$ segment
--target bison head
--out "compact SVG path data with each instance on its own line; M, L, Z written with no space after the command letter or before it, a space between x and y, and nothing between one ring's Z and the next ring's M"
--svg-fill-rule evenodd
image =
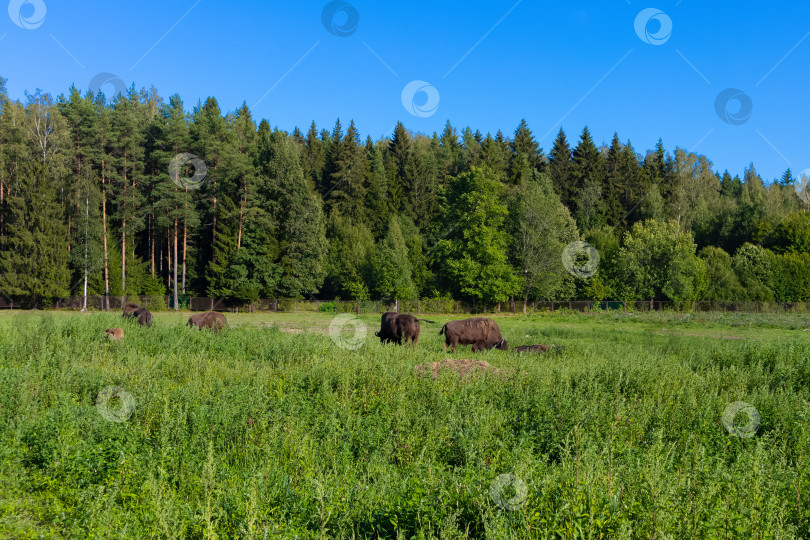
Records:
M499 350L504 350L504 351L508 350L508 343L505 339L501 339L501 340L496 343L495 343L494 347Z

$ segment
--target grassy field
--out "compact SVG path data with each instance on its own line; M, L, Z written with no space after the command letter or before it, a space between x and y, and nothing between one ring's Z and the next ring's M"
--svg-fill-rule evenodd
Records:
M509 316L495 317L511 346L540 343L564 346L554 354L528 355L490 350L473 356L500 370L463 378L446 370L437 378L416 376L415 365L450 358L474 358L467 347L444 354L438 330L449 317L428 315L418 347L381 346L374 335L380 316L362 316L368 336L351 350L354 326L349 326L334 340L329 333L332 314L229 314L230 327L219 335L183 327L188 314L156 313L153 328L141 328L113 314L3 312L0 323L0 538L810 538L810 317L806 315L681 314L676 313ZM115 325L125 328L122 342L107 341L102 331ZM723 414L738 401L747 412Z

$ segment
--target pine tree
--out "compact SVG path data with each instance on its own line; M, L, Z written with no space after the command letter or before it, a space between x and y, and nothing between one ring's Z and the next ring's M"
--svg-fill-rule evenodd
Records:
M69 167L70 171L65 192L69 219L74 225L69 231L70 235L69 244L75 248L70 251L70 260L73 273L73 281L81 281L83 301L82 310L86 312L88 291L95 281L96 274L101 268L101 225L100 221L101 197L98 172L94 167L94 144L97 138L96 125L98 120L95 105L89 92L83 98L75 87L71 87L69 97L60 99L57 107L67 122L71 132L71 159Z
M225 147L228 142L228 129L226 121L215 98L210 97L205 100L204 104L195 106L191 116L191 123L189 127L191 153L204 162L207 168L205 180L195 195L201 221L206 225L197 231L196 240L200 246L199 255L206 265L217 264L217 252L212 249L218 243L219 227L221 220L236 220L238 215L238 204L234 202L240 200L240 190L225 164ZM228 228L227 234L232 234L233 238L224 239L221 244L235 244L239 225ZM200 268L200 274L208 271Z
M132 86L126 96L118 96L111 119L111 137L110 141L112 161L110 175L114 188L117 224L120 232L121 270L122 278L120 294L126 294L130 292L127 288L127 273L126 268L128 259L134 263L134 236L143 226L143 216L139 210L144 202L144 198L141 189L143 181L144 149L143 140L146 121L140 96ZM132 294L137 294L139 290L133 290Z

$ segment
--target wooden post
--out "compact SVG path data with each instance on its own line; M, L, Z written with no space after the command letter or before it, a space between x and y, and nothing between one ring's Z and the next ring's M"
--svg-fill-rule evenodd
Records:
M356 302L356 312L359 316L360 312L360 302L359 298Z
M420 305L420 301L417 297L416 306L416 312L417 316L419 315Z
M336 314L338 314L340 313L339 309L340 301L339 299L336 299Z
M438 316L440 309L440 302L438 299L436 302L436 313Z

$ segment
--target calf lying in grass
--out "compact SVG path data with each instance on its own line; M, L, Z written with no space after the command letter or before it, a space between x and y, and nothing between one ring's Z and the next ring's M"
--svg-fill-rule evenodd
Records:
M118 327L111 329L105 329L105 333L110 340L121 340L124 336L122 328Z

